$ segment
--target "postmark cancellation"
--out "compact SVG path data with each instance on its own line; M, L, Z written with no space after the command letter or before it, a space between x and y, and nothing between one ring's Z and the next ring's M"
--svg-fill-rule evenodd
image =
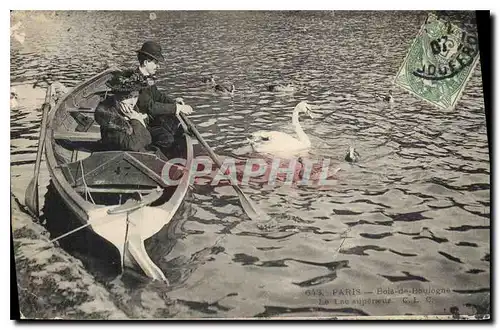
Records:
M408 52L404 61L397 74L395 81L396 85L442 109L453 109L458 101L479 59L479 51L478 38L475 32L458 27L450 21L437 16L433 14L429 14Z

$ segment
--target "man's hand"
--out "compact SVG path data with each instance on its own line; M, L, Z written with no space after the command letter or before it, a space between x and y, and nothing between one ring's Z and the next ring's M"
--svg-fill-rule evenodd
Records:
M119 110L126 116L132 113L133 112L135 112L134 107L127 104L123 102L119 102L118 105Z
M185 114L188 115L192 114L193 110L191 106L183 104L177 104L176 113L177 115L180 111L181 112Z
M134 110L131 110L131 112L124 115L131 120L134 119L139 121L145 128L146 126L146 125L144 121L144 115Z

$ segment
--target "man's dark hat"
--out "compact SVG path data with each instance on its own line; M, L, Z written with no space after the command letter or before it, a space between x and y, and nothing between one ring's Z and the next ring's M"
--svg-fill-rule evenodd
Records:
M163 58L161 46L157 43L153 41L146 41L142 46L142 48L136 52L144 54L160 62L164 62L164 56Z
M112 77L106 82L106 86L110 88L112 93L119 94L125 94L129 93L133 91L140 91L145 88L149 86L146 79L138 72L135 70L124 70L120 71L114 72Z

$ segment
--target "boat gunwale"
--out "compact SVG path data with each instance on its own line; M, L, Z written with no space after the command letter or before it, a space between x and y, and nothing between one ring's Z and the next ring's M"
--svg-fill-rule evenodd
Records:
M61 111L65 111L62 107L71 96L83 90L85 87L112 72L118 70L115 68L110 68L80 83L58 100L54 107L50 112L47 124L47 129L45 139L45 152L47 167L50 173L51 180L56 182L54 186L61 196L70 207L71 205L71 210L79 216L82 221L88 221L89 215L89 211L95 207L94 205L87 201L73 189L62 172L56 170L59 165L55 157L56 151L55 153L54 146L55 142L54 135L55 130L54 121L56 117Z

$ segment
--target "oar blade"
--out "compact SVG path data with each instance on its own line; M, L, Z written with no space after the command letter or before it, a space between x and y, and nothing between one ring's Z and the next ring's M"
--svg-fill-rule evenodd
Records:
M36 183L36 181L34 177L30 182L26 190L25 195L25 204L28 209L31 213L37 217L39 216L38 189L39 188L35 187Z
M265 213L261 211L255 206L253 201L243 193L243 191L237 186L233 186L238 195L240 199L241 205L243 209L247 214L250 218L251 220L256 221L265 221L270 220L270 217Z

